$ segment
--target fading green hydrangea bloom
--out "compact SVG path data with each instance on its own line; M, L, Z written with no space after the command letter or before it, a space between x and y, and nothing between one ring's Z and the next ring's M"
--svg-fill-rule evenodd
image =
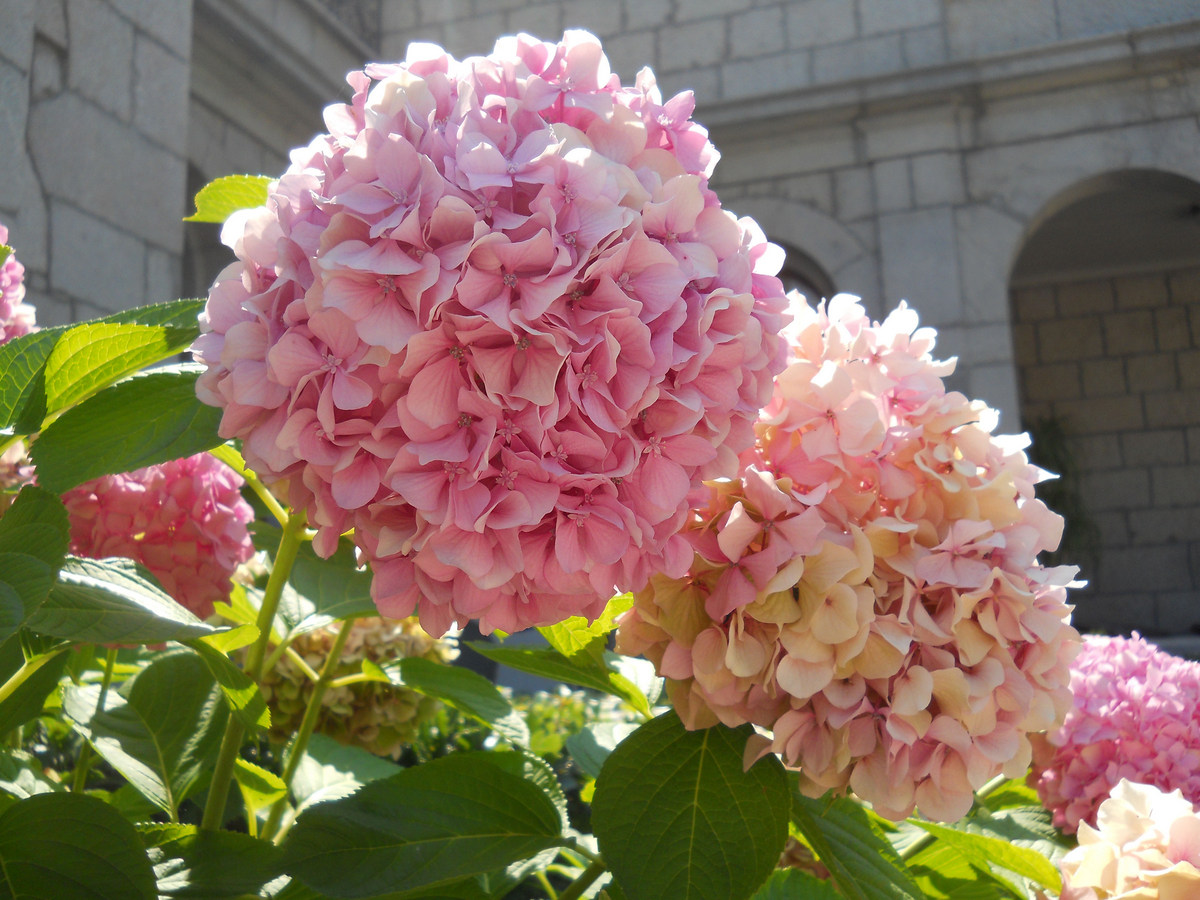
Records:
M433 718L439 702L405 687L380 681L366 681L330 688L324 696L316 730L346 745L357 746L378 755L398 759L405 747L417 738L421 724ZM447 664L458 656L457 641L452 637L432 638L420 626L416 618L390 619L375 617L355 620L333 677L338 678L363 672L364 661L386 669L389 664L403 658L420 657ZM262 688L271 712L271 739L284 743L298 729L313 689L313 682L293 659L285 655L265 678ZM291 645L311 669L317 672L323 666L342 623L338 622L297 637Z

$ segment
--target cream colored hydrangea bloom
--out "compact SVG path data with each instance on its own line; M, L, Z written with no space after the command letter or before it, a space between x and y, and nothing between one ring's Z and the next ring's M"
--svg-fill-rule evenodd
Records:
M1156 787L1132 782L1122 779L1099 809L1096 828L1083 823L1078 830L1079 845L1060 861L1065 883L1061 900L1195 900L1200 897L1200 815L1178 790L1166 794Z

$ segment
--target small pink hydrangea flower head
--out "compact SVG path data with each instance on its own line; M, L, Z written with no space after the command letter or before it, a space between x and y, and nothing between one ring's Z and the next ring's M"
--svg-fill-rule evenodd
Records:
M169 595L200 618L206 618L214 612L214 603L229 598L232 574L239 565L248 561L254 553L247 526L253 518L253 510L240 494L243 478L206 452L127 473L104 476L68 490L62 497L69 515L72 553L92 558L127 557L145 566Z
M1055 826L1072 833L1084 823L1095 824L1097 809L1121 779L1180 791L1189 802L1200 802L1200 664L1170 655L1135 634L1131 638L1088 636L1070 669L1073 704L1061 727L1036 743L1033 774L1041 800L1054 815Z
M34 306L24 302L25 293L24 278L25 269L14 253L10 253L0 266L0 344L36 330ZM7 245L9 233L7 227L0 223L0 245Z
M777 273L781 259L754 224L724 210L708 182L718 155L694 121L690 93L664 101L648 69L629 87L613 73L595 36L570 30L555 44L522 35L500 39L491 54L459 61L432 44L413 44L404 62L351 74L352 102L326 110L327 133L292 154L292 166L270 189L266 206L230 218L222 235L237 257L212 286L195 355L208 367L197 387L202 401L223 408L221 435L242 438L247 463L307 513L318 553L332 552L338 536L350 529L373 575L373 597L382 614L397 618L416 610L430 634L477 618L483 631L513 631L578 615L595 618L616 589L640 587L653 572L683 575L692 551L679 533L688 516L689 494L707 478L733 475L785 356L779 332L787 305Z
M1178 790L1168 793L1155 786L1121 779L1099 806L1094 827L1086 822L1079 824L1078 845L1059 862L1065 884L1059 900L1194 900L1200 896L1200 813Z
M815 309L796 296L787 337L791 356L756 426L757 443L742 455L739 479L709 481L685 532L695 552L691 570L683 579L653 578L619 626L618 650L648 656L667 680L671 699L688 728L751 722L772 733L761 747L780 754L810 796L849 788L891 819L905 818L917 807L928 819L955 820L969 811L975 791L993 776L1025 774L1031 755L1030 734L1057 726L1070 704L1068 664L1079 642L1064 598L1075 569L1041 567L1036 555L1057 546L1062 522L1034 496L1034 484L1043 477L1022 452L1026 440L991 435L997 416L984 405L943 387L953 365L932 359L934 335L903 305L881 322L871 322L857 298L840 294Z

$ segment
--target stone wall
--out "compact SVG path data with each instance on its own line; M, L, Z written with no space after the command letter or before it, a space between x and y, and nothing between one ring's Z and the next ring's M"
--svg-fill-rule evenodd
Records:
M1085 627L1119 631L1137 628L1154 633L1200 632L1200 268L1169 273L1067 283L1015 291L1016 345L1020 366L1023 410L1029 421L1055 416L1068 436L1067 445L1081 472L1080 499L1088 518L1099 531L1095 560L1078 560L1092 586L1078 596L1076 618Z

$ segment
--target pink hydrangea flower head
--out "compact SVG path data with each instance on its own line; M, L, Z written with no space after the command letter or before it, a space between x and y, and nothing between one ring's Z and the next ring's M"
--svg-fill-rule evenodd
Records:
M254 513L239 491L244 479L207 452L122 474L104 476L71 489L63 497L70 519L72 553L93 558L126 557L142 564L156 577L168 595L202 619L214 612L214 603L229 598L233 571L252 557L254 551L247 527Z
M1078 845L1059 861L1064 883L1060 900L1193 900L1200 895L1200 814L1178 789L1169 793L1153 785L1141 784L1122 778L1098 807L1096 827L1085 822L1079 823Z
M1131 638L1088 636L1072 666L1070 682L1074 703L1061 727L1036 744L1034 773L1040 798L1053 813L1055 826L1072 833L1084 823L1095 824L1097 811L1119 781L1125 779L1165 789L1179 789L1190 802L1200 802L1200 663L1185 660L1162 651L1135 633Z
M779 333L786 307L775 254L755 225L725 212L707 182L718 156L692 114L690 94L664 102L648 69L627 87L611 71L596 37L571 30L556 44L523 35L500 39L491 55L457 60L432 44L414 44L403 63L371 66L350 76L354 100L326 111L327 133L292 154L292 166L270 189L267 206L231 217L222 235L238 257L212 287L195 355L209 367L197 386L202 401L223 407L222 435L241 437L249 464L308 514L318 553L328 552L349 528L373 572L373 596L382 614L399 618L418 608L423 627L434 634L476 617L484 631L548 624L572 615L597 616L615 589L641 586L654 570L682 575L692 554L679 532L688 515L688 493L708 477L733 474L785 356Z
M686 531L696 554L684 579L652 578L620 625L617 649L654 660L687 727L753 722L772 733L759 744L798 770L806 794L850 788L886 816L900 820L917 808L930 819L954 820L968 812L975 791L996 774L1024 775L1032 753L1028 734L1055 727L1069 707L1068 664L1078 644L1064 596L1075 570L1043 568L1035 557L1058 544L1062 523L1033 494L1041 474L1022 453L1026 440L991 435L997 416L983 404L945 389L942 379L953 367L931 358L934 335L903 305L880 323L871 322L857 298L842 294L813 309L797 295L793 322L785 332L792 354L756 427L757 444L742 455L740 479L709 482Z
M11 252L0 266L0 344L36 330L34 307L24 302L25 293L24 278L25 268ZM7 227L0 223L0 245L7 245L9 233Z

